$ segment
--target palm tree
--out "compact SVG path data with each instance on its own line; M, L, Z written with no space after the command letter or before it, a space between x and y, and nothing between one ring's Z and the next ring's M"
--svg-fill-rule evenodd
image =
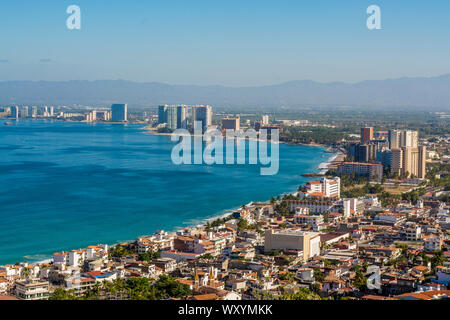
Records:
M98 297L100 293L100 288L101 286L99 282L96 282L93 288L92 289L93 293Z
M111 285L112 284L108 281L103 281L100 287L102 292L102 296L104 296L107 298L105 299L110 299Z
M23 267L21 271L21 277L26 279L28 280L30 276L31 272L29 268L25 267Z
M117 289L120 299L121 300L125 299L124 298L124 293L126 298L126 294L125 292L126 290L124 281L122 279L118 279L115 281L115 285Z

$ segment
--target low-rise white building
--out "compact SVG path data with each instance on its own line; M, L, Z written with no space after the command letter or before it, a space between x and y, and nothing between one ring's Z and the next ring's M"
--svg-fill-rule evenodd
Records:
M275 250L298 250L303 252L303 257L304 261L305 261L312 257L320 255L320 234L317 232L307 232L298 230L294 230L280 231L275 232L272 230L266 230L265 235L265 252L269 252Z
M316 216L304 215L297 215L297 213L294 217L294 223L299 224L304 224L308 225L312 227L314 231L319 231L323 228L324 220L323 216L321 215Z
M332 210L334 206L334 201L325 200L321 201L321 200L317 201L311 200L293 200L289 202L291 206L290 209L291 212L295 212L296 208L300 206L301 207L308 208L310 214L321 214L329 212L332 212Z
M45 281L35 280L23 280L15 282L15 295L19 298L25 300L39 300L48 299L49 295L49 282Z
M378 222L383 223L389 224L396 225L406 220L406 218L404 215L397 213L386 212L382 213L378 213L375 217L374 221Z
M443 240L441 237L437 236L438 237L431 237L424 240L424 248L425 250L430 252L439 251L442 249Z
M414 225L410 225L405 228L406 241L416 241L420 240L421 236L421 228L418 226Z

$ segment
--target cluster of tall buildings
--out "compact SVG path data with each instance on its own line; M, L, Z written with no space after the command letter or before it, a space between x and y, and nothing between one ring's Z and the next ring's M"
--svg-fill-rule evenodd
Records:
M123 122L128 122L128 111L127 104L113 104L110 110L93 110L87 113L71 112L63 112L55 113L55 108L52 106L44 106L40 107L34 106L24 106L20 107L18 106L4 107L0 108L0 117L9 117L17 119L22 118L73 118L84 119L88 122L102 121Z
M365 163L377 162L385 166L390 168L391 174L395 174L406 177L414 177L424 179L426 175L426 146L419 146L419 136L418 131L408 130L391 130L388 132L383 132L379 134L375 133L373 127L365 127L361 129L361 143L350 145L350 153L355 161ZM371 170L376 170L378 176L379 168L369 167L364 166L364 169ZM350 169L346 167L346 172Z
M66 119L70 118L83 119L87 122L97 122L97 121L121 123L128 121L128 108L127 104L113 104L109 110L101 110L95 109L88 112L77 113L69 112L63 112L58 116Z
M112 114L111 111L101 110L93 110L85 115L85 118L87 122L106 121L111 121Z
M65 118L84 118L86 122L109 121L117 123L122 123L128 121L128 108L127 104L113 104L109 110L93 110L87 113L83 113L79 114L75 113L64 113L61 115Z
M350 153L356 162L366 162L379 161L378 157L379 157L378 153L381 151L389 148L389 142L386 136L375 135L373 127L366 127L361 129L361 142L358 144L354 144L350 146Z
M195 105L189 107L185 105L162 105L158 107L158 124L166 124L166 127L171 130L182 129L187 129L189 126L194 127L194 122L201 122L201 127L204 132L212 125L212 107L208 105Z

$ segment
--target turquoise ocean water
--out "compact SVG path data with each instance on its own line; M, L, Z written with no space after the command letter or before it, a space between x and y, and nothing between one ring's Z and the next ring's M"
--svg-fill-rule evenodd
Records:
M198 224L204 220L227 212L251 201L265 201L281 193L293 191L306 180L300 174L315 171L320 163L326 161L329 156L323 149L316 147L280 145L280 172L274 176L260 176L260 166L248 165L189 165L177 166L172 164L170 155L174 144L168 136L148 135L141 125L86 124L43 121L19 121L10 126L4 125L2 119L0 128L0 264L13 263L24 260L35 261L46 259L54 252L84 247L91 244L106 243L111 244L150 234L159 229L174 230L180 227Z

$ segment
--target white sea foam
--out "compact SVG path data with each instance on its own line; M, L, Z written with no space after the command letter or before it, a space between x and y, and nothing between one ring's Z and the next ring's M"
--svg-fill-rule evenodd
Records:
M41 254L38 254L34 255L28 255L24 257L27 262L34 264L45 264L50 263L54 260L48 255Z

